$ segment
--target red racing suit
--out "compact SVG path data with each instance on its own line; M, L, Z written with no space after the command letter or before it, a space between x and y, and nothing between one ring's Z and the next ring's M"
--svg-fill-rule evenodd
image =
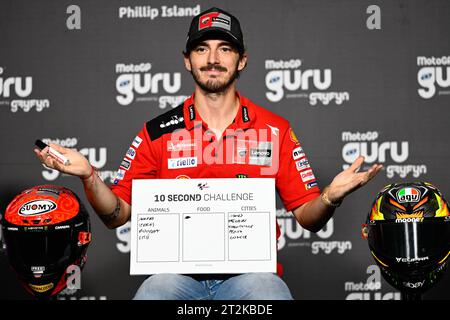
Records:
M112 191L118 196L131 205L131 193L132 179L221 178L275 178L276 189L287 211L293 210L321 194L311 167L303 150L288 121L281 117L253 103L237 93L240 101L239 109L235 118L219 139L201 118L194 105L194 96L190 97L181 105L147 122L140 131L133 141L121 163L116 177L111 187ZM280 235L280 230L277 222L277 240Z

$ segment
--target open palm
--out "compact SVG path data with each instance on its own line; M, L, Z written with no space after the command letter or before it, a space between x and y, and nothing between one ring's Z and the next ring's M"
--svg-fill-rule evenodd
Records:
M382 165L378 164L375 164L370 168L366 171L358 172L360 167L364 162L365 158L363 156L359 156L352 164L351 166L341 172L337 175L335 177L329 186L328 192L328 196L331 201L336 202L343 199L347 195L366 184L369 181L382 169Z
M61 172L81 177L88 176L91 170L91 166L86 158L82 154L75 150L67 148L62 147L56 144L50 144L50 146L65 156L69 159L70 163L69 165L65 165L60 163L51 157L48 153L48 146L42 150L34 149L34 153L43 164L50 168L55 169Z

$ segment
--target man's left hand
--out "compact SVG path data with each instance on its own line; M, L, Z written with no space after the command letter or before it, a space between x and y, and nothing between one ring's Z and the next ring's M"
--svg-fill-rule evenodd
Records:
M382 169L382 165L378 164L375 164L370 168L366 171L362 172L358 172L365 159L363 156L359 156L353 163L350 167L338 174L333 180L326 190L328 198L331 202L336 203L342 201L345 196L356 190L364 185L374 177Z

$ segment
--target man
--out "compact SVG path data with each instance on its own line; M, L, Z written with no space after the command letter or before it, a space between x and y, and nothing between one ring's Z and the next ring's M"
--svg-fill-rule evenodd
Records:
M277 190L287 210L292 211L298 222L306 229L317 232L326 224L345 196L366 183L380 171L382 165L373 165L367 172L357 172L365 159L361 156L346 170L338 174L321 194L310 165L288 121L254 104L236 91L236 84L239 74L246 66L247 56L239 22L234 16L218 8L211 8L195 17L191 22L184 57L185 68L192 74L196 84L194 94L180 106L146 123L132 143L119 169L118 175L111 188L102 182L86 158L78 152L55 145L50 145L69 158L71 164L66 166L54 161L47 153L47 149L35 152L39 159L47 166L81 178L88 199L102 221L110 228L121 226L131 218L131 180L150 178L213 178L260 177L275 178ZM269 273L249 273L238 275L202 275L192 276L172 274L158 274L150 277L140 286L135 299L293 299L286 285L277 275ZM277 238L280 231L277 225Z

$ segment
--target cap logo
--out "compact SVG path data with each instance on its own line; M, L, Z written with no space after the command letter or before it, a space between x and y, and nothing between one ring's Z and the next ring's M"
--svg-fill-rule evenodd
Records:
M222 13L215 12L211 12L203 15L199 18L199 24L198 29L199 31L203 29L213 27L217 27L231 31L231 17Z

